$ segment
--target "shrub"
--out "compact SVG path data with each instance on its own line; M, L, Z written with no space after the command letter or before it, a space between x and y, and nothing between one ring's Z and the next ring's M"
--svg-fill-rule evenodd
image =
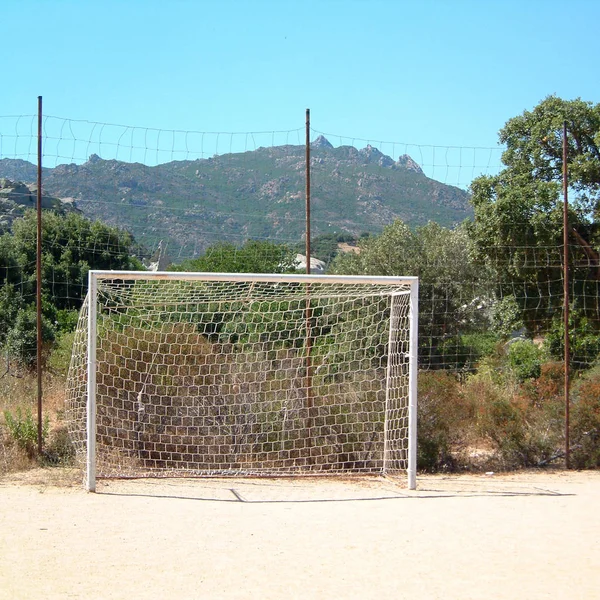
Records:
M57 328L59 332L74 332L77 326L79 318L79 311L75 309L62 309L56 311L56 320Z
M506 355L504 351L504 345L494 353L483 358L478 364L477 373L471 374L467 381L473 383L478 381L489 382L504 388L514 388L516 384L512 371L508 368Z
M35 465L35 461L26 454L14 441L4 424L0 424L0 476L8 473L26 470Z
M58 335L53 348L48 358L47 366L53 371L62 375L67 375L70 364L75 334L76 333L67 331Z
M457 370L472 370L478 361L494 353L498 342L498 337L492 333L472 333L459 336L453 336L443 340L435 347L435 352L430 354L430 358L433 366L440 367L444 369ZM428 353L430 351L431 340L425 340L423 347Z
M558 397L562 399L564 394L565 368L564 363L558 362L546 362L541 365L540 374L536 384L538 395L541 400Z
M472 408L465 403L459 391L459 384L455 377L442 371L431 371L419 373L419 390L417 424L418 432L418 448L417 457L418 469L427 471L454 470L458 467L455 454L458 450L459 441L466 436L466 426L469 422L472 415Z
M535 382L530 381L526 382L527 387L519 386L507 376L499 376L492 370L483 370L470 377L465 384L464 395L474 398L477 409L477 433L492 446L493 453L490 457L490 467L507 469L536 466L553 456L562 438L560 425L561 419L561 405L555 400L536 404Z
M539 348L530 340L516 340L509 345L507 355L508 363L515 376L519 382L523 382L528 379L532 378L537 379L541 373L541 367L545 354L543 350Z
M528 380L523 383L520 388L520 394L524 401L533 407L541 408L549 402L557 402L564 403L564 364L560 362L550 361L541 364L539 377L534 380Z
M37 317L35 307L28 307L25 309L19 309L13 326L8 333L6 342L7 348L11 356L27 367L31 368L35 367L37 356ZM53 326L45 316L42 316L42 342L53 342L55 335L55 331Z
M572 463L575 468L595 468L600 467L600 368L594 368L576 381L573 387L570 426L572 453Z
M573 366L578 369L590 368L600 355L600 334L595 323L578 310L572 310L569 316L570 344L570 359ZM564 355L564 322L562 318L555 318L552 323L551 329L546 338L545 343L550 354L557 359L562 359Z
M521 310L514 296L509 295L496 302L493 306L491 312L491 326L493 331L503 338L509 338L514 331L518 331L524 327Z
M493 355L496 351L500 340L496 334L488 332L484 333L480 332L478 333L467 334L462 336L462 342L464 346L470 349L470 354L477 360Z
M37 452L38 434L38 425L33 416L31 409L28 409L24 414L20 407L17 407L14 415L8 410L4 411L5 422L11 437L21 449L25 450L29 457L35 456ZM42 425L42 443L44 443L48 435L49 427L49 420L47 415Z
M498 390L490 391L484 405L480 408L479 427L481 434L491 441L495 449L502 468L513 468L521 466L531 466L536 464L535 453L527 442L524 424L524 416L517 405Z
M48 442L44 449L43 463L54 466L67 466L73 464L75 457L75 449L70 439L68 430L66 426L62 425L53 429L48 437Z

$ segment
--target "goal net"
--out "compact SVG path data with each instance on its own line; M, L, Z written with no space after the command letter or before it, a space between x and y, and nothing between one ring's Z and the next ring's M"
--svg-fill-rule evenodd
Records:
M87 489L94 491L97 477L309 475L351 473L408 475L408 487L415 488L416 442L417 278L191 273L111 272L91 271L89 277L89 292L79 318L67 387L67 413L70 433L78 454L87 467Z

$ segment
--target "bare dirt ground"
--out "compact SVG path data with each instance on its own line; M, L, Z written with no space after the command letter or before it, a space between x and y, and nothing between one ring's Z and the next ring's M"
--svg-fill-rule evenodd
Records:
M600 472L547 472L501 475L419 476L417 491L410 491L388 479L168 480L100 481L95 495L82 491L79 474L49 469L0 479L0 599L74 598L126 599L422 599L600 599Z

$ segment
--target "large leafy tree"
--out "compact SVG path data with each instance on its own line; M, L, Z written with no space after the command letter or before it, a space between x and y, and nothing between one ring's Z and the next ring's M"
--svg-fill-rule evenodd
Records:
M470 242L465 228L461 226L454 229L445 228L433 222L412 231L404 222L398 220L385 228L381 234L364 239L359 244L360 252L338 255L332 265L332 271L341 274L381 275L386 276L419 276L419 319L420 361L422 366L461 367L470 360L469 351L463 344L461 336L477 329L486 317L485 300L482 294L485 271L474 265L470 257Z
M139 250L133 237L127 232L97 221L91 221L76 212L63 215L52 212L45 212L42 221L42 292L57 309L78 309L87 290L87 274L90 269L139 269L144 267L134 254ZM35 294L36 237L37 219L35 212L29 211L23 218L15 221L11 232L0 237L0 248L4 242L16 258L18 269L7 275L8 280L18 281L19 287L26 293ZM0 268L0 282L3 272Z
M134 255L138 248L132 236L126 232L99 222L92 222L77 213L59 214L48 211L44 213L42 223L42 291L43 339L48 342L52 341L57 330L73 326L75 313L80 307L87 290L87 274L90 269L142 269L142 264ZM14 221L12 230L0 235L0 345L5 347L18 359L27 364L33 364L36 349L35 338L35 326L37 222L36 212L30 211L21 218Z
M478 177L471 186L474 217L469 233L475 244L479 260L493 269L497 278L497 293L503 297L512 296L521 309L524 322L532 332L546 330L559 313L562 302L563 228L562 176L563 166L563 122L567 124L570 218L569 234L574 308L583 317L597 316L600 275L598 220L600 216L600 105L578 99L568 101L550 95L533 109L509 120L499 134L499 141L507 146L502 158L504 167L498 175Z

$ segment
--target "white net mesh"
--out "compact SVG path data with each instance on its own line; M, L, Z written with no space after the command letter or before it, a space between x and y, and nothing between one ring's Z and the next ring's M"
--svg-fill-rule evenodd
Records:
M409 283L399 279L383 284L356 283L339 276L335 282L308 283L297 277L280 276L277 281L243 280L200 280L154 279L149 273L146 279L102 278L98 279L96 345L96 462L98 477L137 476L250 475L401 472L407 470L409 381ZM71 435L81 456L86 450L87 347L89 299L82 308L68 381L68 413Z

